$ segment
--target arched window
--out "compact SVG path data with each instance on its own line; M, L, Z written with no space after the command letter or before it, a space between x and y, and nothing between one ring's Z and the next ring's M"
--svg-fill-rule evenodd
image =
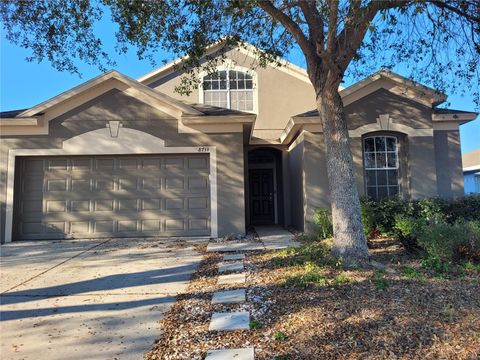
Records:
M399 171L398 148L398 141L397 137L393 136L377 135L379 136L368 136L363 139L364 163L366 193L368 197L376 200L384 198L390 198L399 195Z
M254 111L253 79L251 75L245 72L232 70L220 70L213 74L207 75L203 77L203 103L205 104L237 110L244 111Z

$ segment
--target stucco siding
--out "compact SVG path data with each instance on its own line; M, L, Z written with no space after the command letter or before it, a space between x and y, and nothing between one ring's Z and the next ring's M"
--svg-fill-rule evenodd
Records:
M435 166L436 160L434 141L434 137L428 136L423 137L408 137L408 156L407 160L408 164L408 187L410 195L413 199L437 196L437 175Z
M444 197L462 196L464 192L464 182L463 178L459 131L452 130L448 131L435 130L434 135L435 161L437 180L438 195Z
M305 214L304 207L305 203L304 180L305 182L304 167L304 141L302 136L289 152L288 157L288 169L290 181L291 225L300 230L304 230Z
M7 164L8 149L38 149L62 148L62 142L72 137L94 130L104 128L108 120L122 120L123 127L138 130L155 136L165 141L165 146L215 146L217 154L218 224L219 235L232 233L241 234L245 233L243 157L237 155L243 153L243 133L195 134L178 134L177 127L177 121L158 110L135 99L127 97L117 91L113 91L75 109L50 122L50 134L43 136L18 136L2 137L0 147L2 158L0 169L1 237L4 238Z
M297 77L270 66L264 68L260 67L255 59L236 50L231 50L226 53L226 57L234 62L234 64L255 71L257 80L255 85L258 92L258 111L255 125L255 129L279 130L284 129L291 116L311 110L316 107L314 90L310 82L302 80ZM180 70L164 78L153 82L149 85L157 90L175 98L195 103L199 103L199 90L194 88L189 95L181 95L175 91L175 87L179 86L183 74Z
M319 134L305 133L305 155L304 159L305 185L306 210L305 213L305 231L310 232L314 231L315 226L313 220L314 213L316 208L323 208L330 209L329 185L327 172L325 147L323 139L323 134Z
M400 123L413 128L432 128L431 118L432 110L428 107L414 101L392 93L385 89L380 89L345 107L349 130L355 129L366 124L375 123L380 114L388 114L392 122L396 123Z

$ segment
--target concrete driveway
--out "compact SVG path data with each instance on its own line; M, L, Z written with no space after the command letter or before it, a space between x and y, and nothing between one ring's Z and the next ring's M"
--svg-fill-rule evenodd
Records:
M2 359L141 359L161 333L158 322L175 300L175 295L184 290L191 275L202 257L189 245L179 246L175 241L144 239L111 239L107 240L46 241L12 243L0 246L1 258L0 355Z

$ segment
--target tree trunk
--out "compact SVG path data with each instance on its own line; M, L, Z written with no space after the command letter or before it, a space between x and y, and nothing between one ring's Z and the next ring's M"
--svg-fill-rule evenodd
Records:
M341 257L346 267L364 266L369 259L368 248L362 225L360 204L348 134L347 124L342 101L337 89L327 88L317 92L317 106L323 125L324 140L326 148L327 170L329 183L334 234L334 241L332 251L332 255Z

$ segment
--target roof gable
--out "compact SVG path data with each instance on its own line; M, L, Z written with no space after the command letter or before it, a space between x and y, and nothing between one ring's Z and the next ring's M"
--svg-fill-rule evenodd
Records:
M426 106L432 107L446 101L447 97L446 95L434 89L413 81L400 75L387 70L383 69L360 81L340 91L341 96L344 104L346 106L380 89L385 89L395 94L415 101Z
M157 68L137 79L141 84L149 85L152 83L181 70L180 68L185 61L190 57L187 56L183 56L172 61L161 67ZM278 64L268 63L267 66L277 69L310 84L311 83L306 70L283 59L279 58L276 60ZM255 54L259 52L260 50L252 45L245 43L234 49L230 47L226 48L224 42L220 41L207 48L204 57L211 56L218 52L223 51L235 50L246 56L256 58Z
M112 89L118 89L167 113L177 118L183 114L192 115L202 115L202 113L185 103L158 92L114 70L110 71L56 96L42 103L24 111L16 115L16 118L30 117L40 115L46 115L47 120L54 118Z

